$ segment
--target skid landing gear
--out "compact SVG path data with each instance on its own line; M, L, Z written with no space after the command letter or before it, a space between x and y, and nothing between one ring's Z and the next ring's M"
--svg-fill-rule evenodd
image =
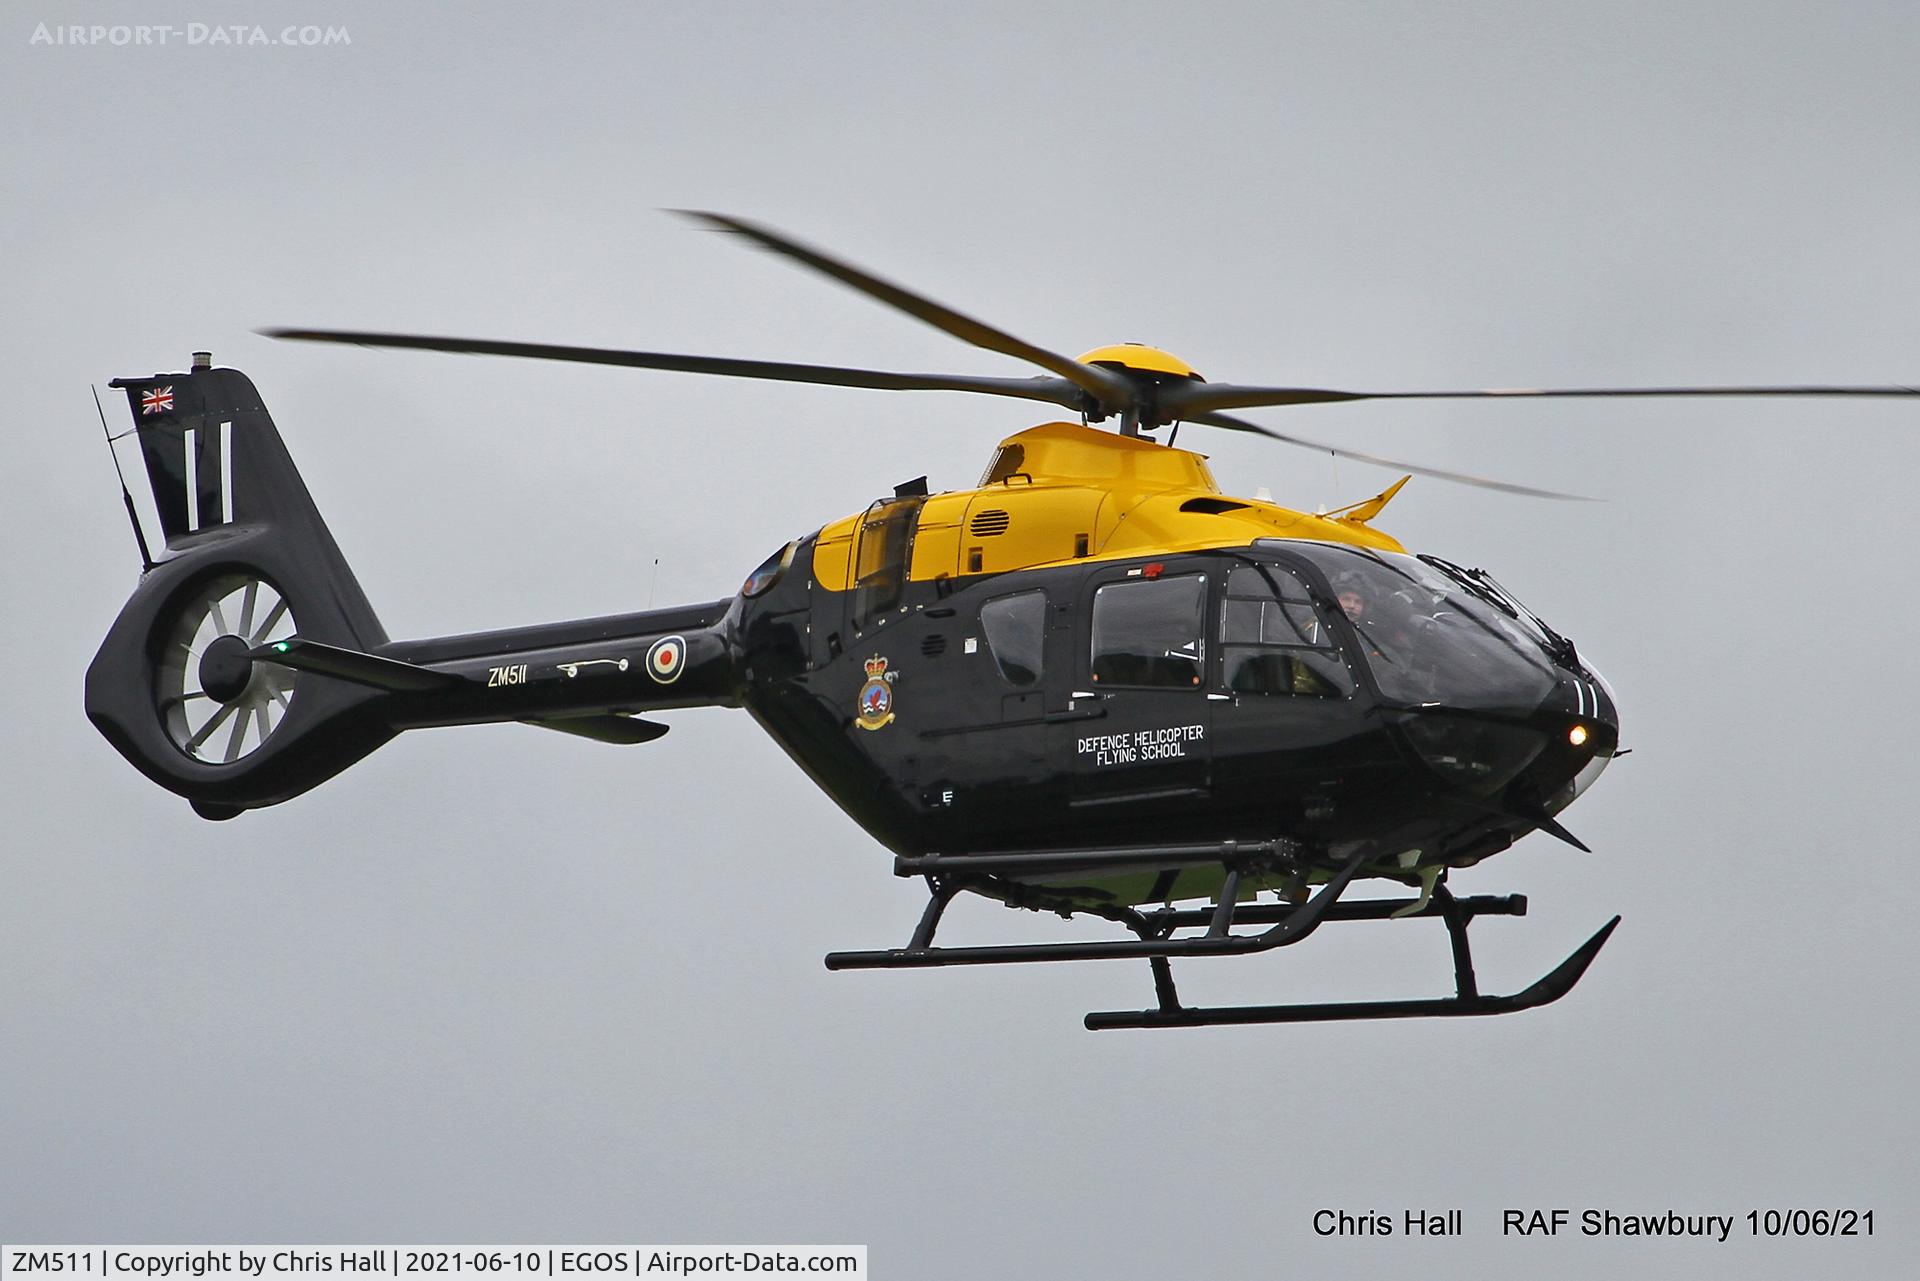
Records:
M967 885L964 879L928 874L931 898L907 948L830 953L825 959L828 969L898 969L971 964L1033 963L1099 959L1148 959L1158 1004L1145 1010L1091 1012L1083 1020L1089 1030L1495 1015L1527 1009L1557 1001L1575 986L1620 921L1617 915L1549 973L1514 995L1481 994L1474 972L1467 929L1477 915L1525 916L1528 901L1523 895L1456 897L1442 884L1427 899L1338 901L1363 862L1356 856L1303 904L1237 904L1240 871L1230 868L1217 905L1208 909L1113 910L1100 912L1132 928L1136 940L935 948L932 941L946 906ZM1181 1005L1169 962L1174 958L1258 953L1298 942L1327 922L1436 917L1444 922L1451 942L1456 994L1448 999L1215 1007ZM969 868L988 875L1013 870L1022 856L1012 855L1008 867ZM1234 934L1235 926L1266 926L1257 933ZM1203 932L1174 937L1181 929Z
M1430 903L1408 917L1441 917L1450 932L1457 994L1451 998L1418 1000L1219 1007L1188 1007L1179 1002L1167 960L1158 957L1152 961L1157 1006L1146 1010L1089 1012L1083 1020L1088 1030L1334 1021L1397 1018L1482 1016L1509 1013L1552 1003L1573 989L1620 921L1616 915L1553 970L1521 991L1510 995L1484 994L1478 990L1467 933L1468 922L1476 915L1525 915L1525 896L1455 898L1443 887L1437 887ZM1339 905L1349 909L1378 909L1329 915L1332 920L1388 919L1407 904L1389 901Z

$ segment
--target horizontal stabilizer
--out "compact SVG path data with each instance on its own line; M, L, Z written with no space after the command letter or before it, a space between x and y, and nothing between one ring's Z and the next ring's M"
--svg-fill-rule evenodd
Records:
M652 741L668 733L669 725L622 714L608 713L604 714L527 721L523 723L613 744L628 745Z
M442 690L466 683L462 677L367 653L294 637L256 648L249 655L254 661L269 662L301 671L311 672L390 692L415 693Z

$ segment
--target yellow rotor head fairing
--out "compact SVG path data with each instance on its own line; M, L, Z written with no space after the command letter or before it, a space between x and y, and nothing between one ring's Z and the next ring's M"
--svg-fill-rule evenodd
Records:
M1204 382L1204 378L1183 360L1164 350L1136 343L1123 343L1097 348L1078 357L1079 363L1122 368L1128 370Z

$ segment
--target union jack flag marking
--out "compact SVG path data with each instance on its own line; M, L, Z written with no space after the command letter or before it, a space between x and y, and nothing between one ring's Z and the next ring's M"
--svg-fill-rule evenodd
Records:
M172 412L174 403L173 389L170 385L166 387L150 389L141 395L142 415Z

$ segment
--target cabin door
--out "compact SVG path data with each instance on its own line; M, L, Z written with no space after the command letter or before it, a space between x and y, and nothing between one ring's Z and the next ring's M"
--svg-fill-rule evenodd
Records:
M1088 576L1080 598L1074 710L1092 714L1062 722L1066 765L1071 777L1071 805L1078 811L1107 811L1098 817L1122 818L1128 804L1207 798L1211 784L1213 700L1209 698L1210 646L1214 567L1199 561L1097 570Z

